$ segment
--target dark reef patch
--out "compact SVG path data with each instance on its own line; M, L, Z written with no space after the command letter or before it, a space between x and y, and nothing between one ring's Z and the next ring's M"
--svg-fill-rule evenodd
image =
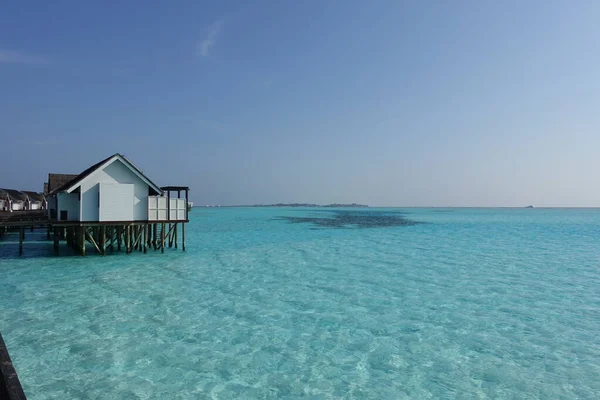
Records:
M275 219L282 220L295 224L301 223L312 224L317 227L324 228L374 228L404 226L413 226L421 223L405 218L401 213L395 213L375 211L333 211L331 217L320 216L310 217L298 217L282 216Z

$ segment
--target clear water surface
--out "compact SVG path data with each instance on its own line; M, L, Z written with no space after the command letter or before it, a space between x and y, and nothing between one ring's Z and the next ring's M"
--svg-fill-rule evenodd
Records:
M187 229L188 253L172 250L165 254L49 257L52 247L41 232L28 234L24 257L17 257L16 234L0 239L0 328L29 399L341 399L595 399L600 391L600 209L380 209L347 211L294 209L194 209Z

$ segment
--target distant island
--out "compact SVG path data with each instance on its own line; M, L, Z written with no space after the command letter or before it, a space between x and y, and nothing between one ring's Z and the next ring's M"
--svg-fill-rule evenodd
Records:
M347 204L338 204L338 203L323 205L307 203L279 203L275 204L266 204L246 205L234 206L237 207L295 207L318 208L368 208L368 205L359 204L355 203Z

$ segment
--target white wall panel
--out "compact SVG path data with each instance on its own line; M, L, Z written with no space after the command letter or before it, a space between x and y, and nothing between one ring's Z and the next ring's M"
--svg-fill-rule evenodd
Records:
M134 220L134 184L122 184L100 183L99 188L100 197L99 218L100 221L130 221Z

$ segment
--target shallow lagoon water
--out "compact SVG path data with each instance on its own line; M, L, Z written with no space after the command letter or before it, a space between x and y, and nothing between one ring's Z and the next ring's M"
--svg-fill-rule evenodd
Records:
M28 233L24 257L17 257L16 234L0 238L0 327L29 400L65 398L124 399L342 398L351 399L486 399L595 399L600 388L600 209L374 209L354 210L249 208L243 209L195 209L187 229L187 253L171 250L154 253L50 257L52 244L44 241L45 233Z

